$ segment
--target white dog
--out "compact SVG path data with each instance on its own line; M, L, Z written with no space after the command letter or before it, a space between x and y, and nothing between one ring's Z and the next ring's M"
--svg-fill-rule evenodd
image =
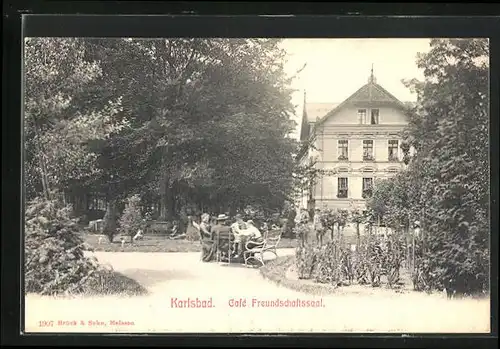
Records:
M141 229L139 230L138 230L136 234L133 238L134 241L143 239L143 233Z

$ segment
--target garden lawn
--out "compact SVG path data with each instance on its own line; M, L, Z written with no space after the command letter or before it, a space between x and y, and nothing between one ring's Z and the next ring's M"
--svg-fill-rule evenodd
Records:
M189 241L184 239L172 240L165 236L144 236L144 239L136 241L131 245L129 236L126 238L126 242L123 248L122 248L119 236L115 237L113 243L109 242L106 236L95 234L86 234L82 236L84 240L94 251L107 252L201 252L201 245L199 241ZM282 238L280 243L279 248L295 248L297 245L297 241L293 239ZM100 235L102 238L101 244L99 244L99 239Z

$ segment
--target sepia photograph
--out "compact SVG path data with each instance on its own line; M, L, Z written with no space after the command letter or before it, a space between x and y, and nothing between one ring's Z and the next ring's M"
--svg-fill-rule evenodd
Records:
M23 55L24 333L394 333L490 333L490 96L489 39L481 38L156 38L25 37Z

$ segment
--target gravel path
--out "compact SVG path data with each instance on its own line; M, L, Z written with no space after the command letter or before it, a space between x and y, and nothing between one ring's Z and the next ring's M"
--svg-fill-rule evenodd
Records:
M108 297L61 299L31 295L26 297L26 332L199 332L393 332L404 333L427 332L489 332L489 302L485 300L448 300L440 295L382 293L368 296L341 294L319 298L280 287L264 279L256 269L201 262L199 253L129 253L95 252L96 256L101 263L110 263L115 269L138 281L151 292L148 296L129 298ZM213 308L180 308L182 300L212 300ZM273 307L265 307L265 302L278 300L309 303L310 307ZM279 255L294 254L293 248L279 251ZM318 307L311 307L317 303Z

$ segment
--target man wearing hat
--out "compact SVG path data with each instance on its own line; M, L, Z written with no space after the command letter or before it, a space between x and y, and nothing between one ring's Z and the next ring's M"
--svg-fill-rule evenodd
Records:
M231 243L232 236L231 235L231 229L227 224L228 216L224 214L219 214L216 219L216 224L213 229L213 235L216 242L222 245L217 245L217 249L218 253L225 250L228 251L230 246L227 246L227 243Z

